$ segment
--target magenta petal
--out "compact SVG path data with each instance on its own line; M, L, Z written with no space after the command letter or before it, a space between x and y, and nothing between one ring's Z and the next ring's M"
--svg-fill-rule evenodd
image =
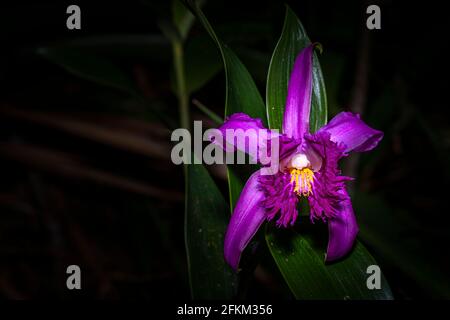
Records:
M312 61L314 46L316 45L312 44L311 45L302 50L296 59L289 79L288 90L284 114L283 125L283 133L295 139L301 139L304 133L309 132L309 123L312 88Z
M346 191L341 190L340 193L344 194L344 198L340 203L336 215L328 220L329 238L327 252L325 260L329 262L342 258L352 249L357 234L359 230L350 199Z
M265 210L262 206L262 203L265 197L262 191L259 190L258 185L258 178L261 172L257 171L249 178L241 193L240 197L237 203L226 232L224 244L224 257L228 264L235 270L237 270L242 252L255 234L266 217Z
M355 151L358 152L368 151L376 147L377 145L383 137L383 132L374 129L370 127L361 120L359 114L355 114L350 112L342 112L337 115L326 125L319 130L329 132L333 142L346 144L345 152Z
M235 113L228 117L222 125L217 129L222 133L223 137L227 144L224 144L219 141L213 141L222 147L227 152L238 150L249 154L253 159L258 160L258 153L262 147L266 148L269 145L268 140L279 136L279 133L273 131L265 128L261 120L262 119L252 118L244 113ZM227 132L234 134L227 137ZM239 140L244 141L244 143L239 144Z

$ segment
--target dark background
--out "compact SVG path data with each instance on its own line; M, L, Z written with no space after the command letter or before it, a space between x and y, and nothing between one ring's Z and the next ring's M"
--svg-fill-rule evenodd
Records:
M0 17L0 297L10 299L51 298L112 298L137 299L189 297L183 230L184 197L182 168L170 162L170 131L154 113L162 113L177 127L177 102L172 89L172 63L170 42L161 34L158 23L170 18L170 9L164 1L130 1L119 3L96 1L53 2L34 1L1 5ZM367 3L360 1L310 1L286 1L302 21L312 41L319 41L325 49L320 58L327 88L330 117L342 110L359 111L368 124L385 132L385 138L374 152L354 157L344 164L344 173L359 177L352 185L353 200L361 230L360 237L379 262L397 299L450 298L449 211L448 198L450 130L448 123L448 16L439 2L373 1L381 7L382 30L368 31L365 26ZM204 7L204 12L220 37L235 51L250 71L264 96L266 75L271 55L282 28L285 8L282 1L209 1ZM191 49L185 63L210 74L209 81L191 95L222 116L224 101L224 76L218 52L199 24L195 24L186 43ZM266 272L256 274L249 297L291 298L269 261ZM111 68L120 70L144 99L87 76L92 73L114 78L116 74ZM78 264L82 271L82 291L74 292L66 289L66 266ZM81 30L67 30L66 9L71 3L81 6ZM220 187L226 192L224 168L216 167L210 169ZM81 65L80 70L68 70L61 66L61 57ZM196 107L191 106L191 118L209 121Z

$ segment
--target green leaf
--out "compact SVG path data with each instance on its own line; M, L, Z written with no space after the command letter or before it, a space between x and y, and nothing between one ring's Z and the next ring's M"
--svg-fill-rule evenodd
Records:
M246 175L241 176L237 173L238 169L239 169L237 165L235 166L228 166L227 170L228 184L230 204L231 213L232 213L239 197L244 186L244 181L246 181ZM239 152L241 151L236 151Z
M173 21L177 29L182 40L185 40L195 20L194 15L182 4L180 0L174 0L172 4Z
M267 79L267 67L270 63L271 58L271 54L268 52L264 52L257 50L242 47L236 48L236 53L240 58L253 77L257 84L261 84L261 85L265 86Z
M236 275L225 262L223 256L224 235L229 218L229 208L218 188L203 165L187 164L187 187L185 231L189 274L192 298L197 299L230 299L235 295L236 287Z
M266 124L266 119L265 106L262 98L249 72L232 50L219 39L208 21L199 7L196 1L188 0L186 3L213 40L220 51L224 65L226 81L225 116L238 112L243 112L254 118L259 118ZM229 179L230 201L232 211L242 189L243 185L239 178L229 171L228 174Z
M222 123L222 119L214 112L197 100L193 98L192 103L192 104L196 106L198 108L213 121L217 124L215 125L219 125Z
M227 86L226 97L225 114L230 115L237 112L243 112L254 118L259 118L266 124L265 106L261 96L250 74L234 53L228 47L224 46L223 51L225 67L227 79Z
M352 299L361 300L388 300L393 298L390 288L383 274L381 274L381 289L368 290L367 279L373 273L367 273L367 267L378 264L361 243L357 241L353 250L349 256L337 262L330 264L325 264L323 245L319 245L311 230L304 230L300 232L290 229L280 229L269 226L266 231L266 238L267 244L283 276L295 297L299 299L322 299L345 300ZM326 230L323 231L318 239L326 239ZM308 221L303 221L304 226Z
M189 40L186 44L184 52L186 84L186 89L189 94L200 89L214 77L217 75L222 68L221 58L215 50L213 43L207 39L206 40L207 35L200 35ZM171 85L175 88L174 84Z
M120 69L108 60L82 50L78 50L62 46L59 47L50 47L38 49L38 54L59 65L74 75L81 77L99 84L112 87L134 95L138 94L134 84L128 76Z
M288 83L295 59L301 50L311 43L300 21L291 9L287 7L283 29L279 40L273 53L268 72L266 93L267 113L270 128L281 130L285 103L287 94ZM315 132L327 122L327 101L324 81L318 59L316 54L314 54L313 63L313 90L310 120L310 128L311 132Z
M224 65L226 78L226 92L225 115L229 115L238 112L243 112L253 117L261 118L265 122L266 118L265 111L265 106L262 98L249 72L232 50L218 38L205 16L195 1L187 1L190 7L219 49L221 53Z
M168 38L175 42L187 43L184 47L184 54L183 58L185 62L186 91L189 94L201 88L221 70L222 65L219 57L213 48L214 44L206 40L204 35L195 37L186 42L187 36L195 20L195 17L189 10L180 0L174 0L172 3L173 25L176 36L167 32ZM199 7L206 1L199 1ZM176 88L174 81L172 81L172 88Z

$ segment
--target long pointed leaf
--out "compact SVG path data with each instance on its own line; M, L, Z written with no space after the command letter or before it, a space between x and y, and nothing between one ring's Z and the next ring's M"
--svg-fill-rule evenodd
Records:
M349 256L342 260L332 264L325 264L323 249L314 245L315 241L310 233L306 232L301 233L293 230L282 230L274 228L268 228L266 235L267 244L281 272L292 292L297 299L322 299L345 300L353 299L358 300L370 300L375 299L388 300L393 298L390 288L383 274L381 272L381 289L368 289L367 280L372 273L367 273L367 267L378 264L360 242L356 243L355 248Z
M223 238L229 218L229 208L218 188L203 165L192 165L187 165L187 187L185 232L189 274L192 298L197 299L230 299L235 295L236 276L225 262L223 256Z
M196 1L186 1L194 14L213 40L220 51L223 61L226 79L225 117L237 112L243 112L255 118L260 118L266 124L265 104L249 72L232 50L219 39L208 21L199 7ZM228 177L229 185L231 210L232 210L241 192L243 185L237 176L229 171Z
M281 129L287 93L287 88L290 75L296 57L300 51L311 43L300 21L291 9L287 6L285 20L281 36L274 51L269 68L267 82L266 98L267 108L267 114L270 128L275 129ZM313 62L314 66L313 71L313 87L312 104L310 120L311 131L314 132L327 122L327 101L324 80L318 59L316 54L314 54Z

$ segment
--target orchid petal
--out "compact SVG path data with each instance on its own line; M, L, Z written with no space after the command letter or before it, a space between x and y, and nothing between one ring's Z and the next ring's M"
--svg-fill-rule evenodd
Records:
M224 244L224 257L228 264L235 270L237 270L242 252L255 234L266 217L265 210L262 206L262 203L265 197L263 193L258 186L258 178L260 175L260 171L256 171L248 180L243 189L235 208L226 232Z
M329 262L342 258L352 249L357 234L359 230L352 206L350 198L345 190L338 191L343 195L343 199L339 204L336 215L328 220L329 239L326 257L325 260Z
M259 156L262 149L268 148L270 140L281 135L275 131L267 129L264 126L261 119L253 118L244 113L235 113L228 117L222 125L217 129L220 131L225 142L215 140L212 142L221 146L226 152L238 150L247 153L255 160L260 160Z
M330 139L337 143L343 143L346 147L345 152L355 151L358 152L369 151L376 147L377 145L383 137L383 132L373 129L361 120L359 114L355 114L350 112L342 112L337 115L326 125L318 131L327 131L331 135Z
M304 133L309 132L309 124L311 103L312 87L312 71L313 65L312 61L315 44L311 44L311 45L302 50L296 59L290 76L283 122L283 133L295 139L301 139Z

